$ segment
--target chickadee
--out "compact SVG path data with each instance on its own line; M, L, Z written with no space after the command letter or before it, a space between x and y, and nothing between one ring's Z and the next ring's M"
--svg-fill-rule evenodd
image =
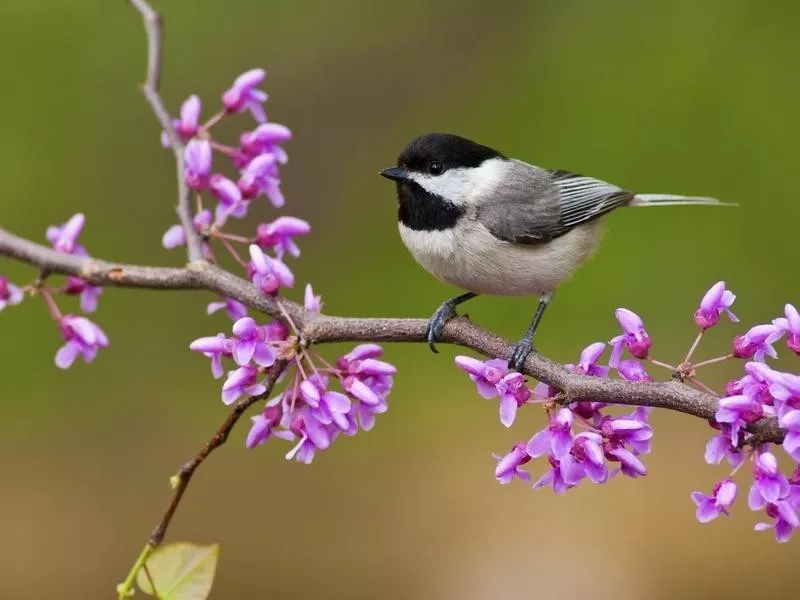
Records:
M520 370L533 347L534 333L554 292L595 250L601 234L601 217L620 206L716 205L723 204L713 198L658 194L635 194L600 180L561 170L543 169L506 156L491 148L452 134L430 133L412 140L400 154L396 166L380 171L381 175L396 182L399 205L399 235L415 259L438 279L464 289L465 293L445 301L429 320L426 338L432 351L446 322L456 315L456 306L481 294L504 295L539 295L539 302L529 327L509 356L509 367Z

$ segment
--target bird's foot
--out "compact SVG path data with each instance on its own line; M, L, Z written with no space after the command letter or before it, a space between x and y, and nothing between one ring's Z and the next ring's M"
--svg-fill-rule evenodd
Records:
M426 337L429 347L434 353L438 353L435 344L439 339L446 323L451 319L457 315L453 301L448 300L441 305L433 315L429 321L426 333Z
M522 374L525 361L529 354L535 351L532 341L532 338L526 337L522 337L524 338L512 346L508 361L508 367Z

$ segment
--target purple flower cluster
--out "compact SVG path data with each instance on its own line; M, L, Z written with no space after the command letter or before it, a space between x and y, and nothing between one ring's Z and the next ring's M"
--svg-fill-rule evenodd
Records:
M294 287L294 274L283 261L286 254L296 258L301 253L295 239L310 232L309 223L295 217L281 216L271 222L259 224L253 236L233 235L222 230L231 219L242 219L247 215L254 200L264 194L275 207L283 207L285 200L280 188L279 167L289 160L282 145L292 139L291 131L283 125L267 122L263 107L268 95L257 88L265 80L265 70L255 69L241 75L228 90L222 94L222 109L203 125L200 121L201 103L197 95L190 96L182 106L179 119L173 120L172 129L178 139L184 143L184 181L197 195L197 211L193 218L194 228L202 239L204 254L211 259L215 259L213 242L219 242L246 270L249 277L263 294L273 296L282 288ZM227 146L211 139L211 128L228 114L249 111L258 123L257 128L241 133L238 146ZM163 234L162 243L165 248L175 248L186 244L185 230L179 225L173 225ZM232 178L213 170L214 153L221 154L229 159L239 176ZM223 299L224 305L215 302L209 311L215 311L224 307L234 320L243 316L241 311L227 299ZM206 192L218 201L213 211L203 207L203 196ZM250 260L243 259L235 244L245 244ZM161 136L165 146L170 145L170 136L164 131Z
M55 296L60 294L80 297L80 309L86 313L95 312L102 289L76 276L69 276L61 288L51 288L43 281L38 280L22 289L9 282L7 278L0 276L0 312L7 307L19 304L24 298L25 291L43 298L50 314L58 326L65 343L58 351L55 357L55 362L58 367L64 369L69 368L80 355L87 364L94 359L98 350L109 345L108 338L98 325L86 318L69 314L63 316L55 300ZM47 227L46 238L55 251L76 256L88 256L86 248L78 241L85 225L85 218L83 214L74 214L65 224Z
M272 437L297 442L285 457L309 464L317 451L326 450L340 434L352 436L360 430L368 431L373 428L376 415L386 412L388 395L392 387L395 367L381 359L383 348L374 344L362 344L338 359L334 365L317 366L308 352L295 350L296 342L282 323L276 320L260 327L251 317L243 317L234 323L231 337L221 333L216 336L200 338L191 343L190 349L210 357L213 376L220 379L224 374L223 359L232 360L237 367L228 372L222 387L222 401L229 405L246 396L255 397L265 394L264 374L280 355L293 355L292 364L287 376L293 381L282 393L268 401L262 412L252 418L252 424L245 446L252 449ZM322 300L307 285L305 308L310 311L318 310ZM338 382L340 392L333 388L332 382Z
M282 146L293 137L289 128L268 121L262 107L268 96L258 88L264 82L265 72L258 68L242 74L222 96L222 110L203 125L200 121L201 100L193 95L184 104L179 118L172 123L173 132L184 145L184 181L197 195L197 210L192 224L202 238L205 255L214 259L213 241L222 245L246 271L249 278L263 295L274 296L295 285L295 276L283 259L301 254L296 239L311 232L307 221L282 215L271 222L259 223L253 236L234 235L223 231L229 220L245 218L257 197L266 196L276 208L286 204L281 191L279 169L289 159ZM309 464L317 451L327 449L340 434L349 435L373 428L376 415L387 411L386 399L391 389L395 367L379 359L384 350L373 344L363 344L337 360L333 367L298 344L298 331L291 332L280 320L261 325L248 315L245 307L234 299L222 298L208 305L209 314L224 310L233 321L232 334L200 338L192 342L189 348L210 358L213 377L224 378L221 394L224 403L230 405L245 397L259 397L265 395L264 375L280 356L292 361L284 376L292 381L283 392L269 401L262 412L255 416L245 444L250 449L274 437L296 442L286 458ZM210 128L227 115L248 111L259 124L253 129L240 134L238 146L227 146L211 139ZM176 224L163 235L163 246L170 248L186 244L185 231ZM225 155L238 173L233 179L213 170L214 153ZM303 307L310 312L320 312L322 301L307 284ZM207 192L218 201L214 210L203 208L203 197ZM244 259L234 245L246 245L247 255ZM233 368L226 372L225 362L233 362Z
M531 400L531 393L519 373L506 374L505 361L492 360L484 362L460 355L456 360L457 365L468 372L483 397L501 397L501 420L506 427L511 425L517 408L527 403L544 403L548 416L548 426L532 436L527 443L521 442L514 445L508 454L496 457L495 479L502 484L508 483L515 477L529 482L530 474L521 468L533 458L546 457L548 469L533 485L534 490L549 484L558 494L576 486L585 478L595 483L604 483L619 472L633 478L645 475L647 471L639 456L650 452L652 430L648 422L649 410L640 408L627 415L613 416L606 412L611 406L604 403L581 401L561 406L556 402L554 389L540 383L534 391L535 400ZM578 373L604 378L609 376L609 367L598 364L607 345L599 341L585 348L577 365L565 365L569 369ZM617 372L625 379L644 380L649 378L640 362L633 360L623 361ZM502 385L513 377L514 386ZM503 394L510 386L515 392ZM634 345L641 342L633 339Z
M728 514L737 497L738 486L733 477L747 461L752 464L752 481L747 503L752 510L763 510L771 521L756 524L756 530L772 529L778 542L787 541L800 522L800 375L775 370L764 362L765 358L778 356L774 344L785 336L787 348L800 356L800 315L792 304L785 305L784 315L767 324L755 326L733 339L731 354L695 363L690 360L704 333L718 323L723 312L736 324L739 319L730 311L736 296L719 281L703 297L693 319L701 329L686 358L676 367L650 358L652 341L639 315L620 307L615 314L623 333L610 339L611 353L607 366L599 363L607 347L602 341L585 347L577 364L564 365L570 372L607 379L613 371L619 378L634 382L654 381L641 361L668 368L691 385L706 390L710 388L697 379L697 370L707 365L737 358L745 359L743 377L728 382L711 425L717 432L706 445L705 458L709 464L729 463L734 470L713 486L710 496L698 491L691 494L698 520L704 523ZM527 404L542 404L547 414L547 426L525 442L517 442L506 455L496 456L495 479L504 485L516 478L528 482L532 477L524 467L535 458L546 457L547 470L533 483L533 489L548 486L559 494L586 480L603 484L619 473L635 478L648 473L640 457L650 452L653 431L648 421L651 408L639 407L626 414L609 414L615 405L585 400L564 404L555 388L540 381L531 392L521 374L509 372L505 361L493 359L485 361L459 355L455 360L457 366L468 373L482 398L499 398L501 423L510 428L520 407ZM775 418L785 433L782 448L795 465L790 477L782 473L768 443L756 443L747 428L764 418ZM633 358L622 358L626 351Z
M203 237L206 242L212 237L228 240L244 241L237 237L228 237L220 232L230 218L240 219L246 216L253 200L262 195L266 196L275 207L281 207L286 203L280 188L280 167L289 160L282 145L292 139L292 132L283 125L267 122L263 106L268 94L258 89L267 75L263 69L253 69L239 76L230 88L223 93L221 110L202 125L200 121L201 101L196 95L190 96L181 107L180 118L172 121L173 132L185 146L183 153L184 165L184 180L187 186L198 194L198 204L202 204L202 193L207 192L218 201L214 212L199 209L194 221L195 228ZM247 241L275 250L278 258L288 249L295 257L299 251L290 238L308 233L308 223L285 216L264 232L259 227L259 233ZM211 128L228 114L249 111L258 124L254 130L241 133L238 146L230 146L214 141L211 136ZM161 243L169 249L185 243L185 236L179 226L173 226L165 234ZM234 179L214 170L214 153L223 154L238 173ZM162 131L162 144L170 146L170 136ZM208 255L214 256L207 242L204 250Z

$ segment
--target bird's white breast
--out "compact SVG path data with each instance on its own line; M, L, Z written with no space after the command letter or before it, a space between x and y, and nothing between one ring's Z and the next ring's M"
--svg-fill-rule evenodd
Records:
M576 228L544 245L518 245L496 239L479 221L462 219L455 228L438 231L415 231L399 223L401 238L413 256L424 268L443 281L472 292L499 295L528 295L552 292L580 266L593 252L599 240L601 223L597 220Z

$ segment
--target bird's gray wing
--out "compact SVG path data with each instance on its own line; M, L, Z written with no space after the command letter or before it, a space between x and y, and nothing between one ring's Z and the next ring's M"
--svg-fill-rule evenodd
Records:
M563 235L575 227L593 220L621 206L628 204L634 195L606 182L566 171L541 169L518 161L518 166L525 166L525 169L515 168L512 173L494 193L490 201L479 207L478 218L495 237L505 241L521 244L537 244L544 243Z

